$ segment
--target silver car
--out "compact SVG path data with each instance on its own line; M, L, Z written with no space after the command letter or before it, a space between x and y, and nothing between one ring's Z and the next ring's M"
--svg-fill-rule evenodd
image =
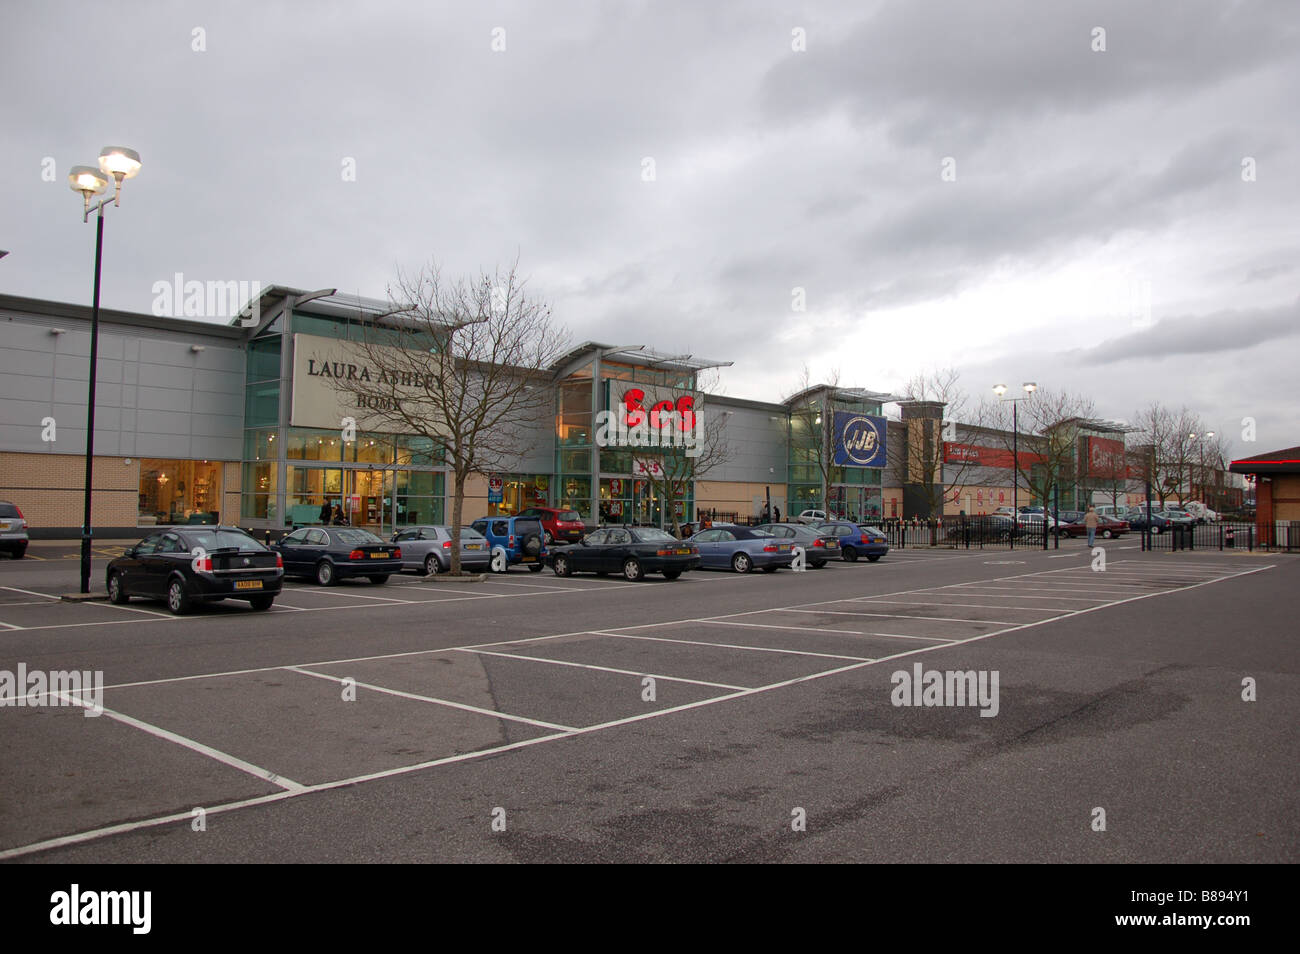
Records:
M15 559L20 559L24 556L28 546L28 524L21 511L16 505L6 501L0 501L0 551L9 552Z
M403 570L415 570L427 575L448 572L451 567L452 527L445 525L420 525L401 529L391 537L392 541L400 545ZM491 559L490 548L485 537L469 527L461 527L461 568L487 570Z

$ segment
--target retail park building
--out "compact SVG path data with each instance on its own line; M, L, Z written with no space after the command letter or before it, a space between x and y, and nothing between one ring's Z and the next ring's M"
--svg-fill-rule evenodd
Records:
M317 520L323 503L340 504L353 522L383 533L402 525L447 521L451 483L438 446L428 437L360 430L349 441L333 420L333 407L304 369L308 353L338 353L393 314L388 302L274 286L260 292L253 322L222 324L109 310L100 310L92 522L98 537L134 535L140 526L213 520L272 532ZM681 488L678 519L689 522L705 511L745 518L759 514L769 500L787 516L805 509L826 509L866 520L930 515L933 511L983 513L1011 504L1014 486L1006 433L942 423L943 404L903 402L901 420L885 420L883 405L897 399L888 393L821 386L782 401L707 396L707 413L720 417L731 457ZM625 448L597 446L594 411L618 408L631 387L654 395L691 393L704 369L724 363L588 342L573 349L550 369L554 416L531 427L516 459L497 473L499 493L482 474L468 484L465 518L544 505L576 510L586 522L672 523L640 461ZM83 489L90 308L1 295L0 497L21 507L35 537L79 536ZM1131 501L1132 481L1089 479L1089 461L1098 453L1124 455L1123 430L1099 421L1079 423L1080 474L1062 494L1062 507L1095 495L1099 483ZM838 430L826 497L809 427ZM943 474L915 466L919 459L943 457ZM1030 488L1022 483L1019 502L1033 503Z

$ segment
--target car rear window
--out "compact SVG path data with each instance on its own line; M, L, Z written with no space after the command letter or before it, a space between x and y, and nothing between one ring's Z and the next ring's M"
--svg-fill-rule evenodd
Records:
M361 529L350 528L348 529L338 529L335 532L339 540L343 543L351 545L356 544L366 544L385 543L380 538L369 532Z
M557 520L568 522L580 522L582 518L576 511L570 510L566 511L562 511L557 514Z
M542 533L541 523L535 518L517 518L515 522L515 534L528 533Z
M461 530L460 536L461 540L466 540L481 541L486 539L482 534L470 528L464 527Z
M867 534L878 536L884 536L883 532L879 529L875 527L867 525L864 525L860 528Z
M185 540L191 547L200 546L209 551L227 548L237 548L243 550L266 550L264 546L255 539L242 531L234 530L214 530L212 531L187 531L184 535Z
M677 542L675 537L665 531L654 528L638 528L635 532L636 537L641 541L646 543Z
M0 517L15 517L19 516L17 507L11 503L4 503L0 502Z

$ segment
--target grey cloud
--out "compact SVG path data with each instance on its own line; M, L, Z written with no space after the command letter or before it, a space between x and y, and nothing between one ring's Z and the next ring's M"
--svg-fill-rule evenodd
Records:
M1273 308L1221 311L1204 315L1164 318L1148 328L1106 340L1092 347L1074 352L1072 356L1089 365L1105 365L1136 361L1149 361L1153 355L1214 355L1251 349L1276 341L1300 336L1300 298L1290 304Z

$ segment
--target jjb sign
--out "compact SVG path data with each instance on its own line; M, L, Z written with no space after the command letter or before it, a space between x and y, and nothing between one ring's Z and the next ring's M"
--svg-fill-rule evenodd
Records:
M882 468L886 467L886 420L882 417L842 411L836 411L833 418L834 438L834 465L839 466Z

